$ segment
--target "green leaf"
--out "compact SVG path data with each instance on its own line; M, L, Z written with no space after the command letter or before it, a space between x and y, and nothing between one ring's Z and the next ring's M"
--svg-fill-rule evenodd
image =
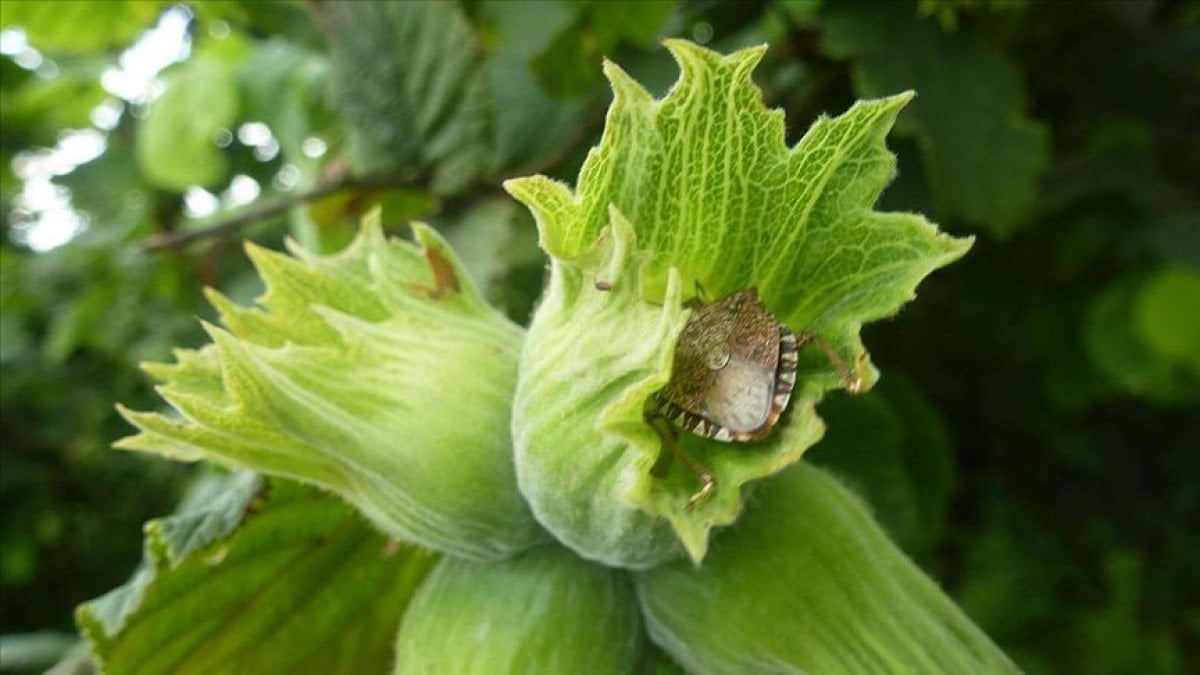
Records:
M549 91L562 98L578 98L590 93L600 81L593 64L611 53L624 41L646 47L660 34L664 24L674 11L677 4L674 0L581 0L570 4L575 13L573 19L553 35L548 44L531 58L529 65Z
M0 28L18 26L24 30L32 46L40 50L81 53L126 46L153 22L167 3L141 0L57 0L53 2L42 2L34 0L5 1L0 12Z
M930 20L920 20L906 3L860 4L831 2L823 13L824 44L827 53L839 58L853 58L855 89L860 96L879 96L899 90L914 89L921 94L897 121L897 132L915 137L922 151L925 168L940 217L966 220L1002 237L1018 227L1037 195L1037 183L1048 163L1050 147L1046 128L1026 115L1024 86L1017 68L996 51L963 33L946 35Z
M330 77L332 101L350 127L350 154L355 171L368 174L382 173L415 177L431 172L433 189L441 194L453 193L467 186L489 163L489 96L473 30L456 2L342 2L321 5L332 61Z
M675 0L593 0L590 4L593 12L591 17L597 43L604 52L608 52L621 41L627 41L633 44L645 47L651 45L679 3Z
M846 478L868 498L878 519L895 541L910 553L921 553L938 541L945 520L954 479L954 468L946 424L916 386L907 379L889 375L869 395L858 397L834 396L821 405L820 410L829 427L825 437L811 452L810 460Z
M634 575L634 579L651 638L690 671L710 673L881 673L885 672L1000 673L1018 672L1015 666L885 534L855 495L819 469L801 463L763 485L739 526L714 542L711 553L700 568L684 560Z
M377 216L366 224L356 241L340 254L320 258L293 247L298 259L251 246L248 250L267 286L257 308L240 307L215 292L209 294L227 329L207 326L214 343L197 351L179 350L176 364L147 364L146 371L163 383L157 390L183 417L122 411L143 433L120 441L117 447L156 453L187 461L207 459L235 467L246 467L322 486L345 498L386 533L423 546L475 558L505 557L545 538L516 489L509 428L521 330L488 307L444 242L426 226L414 226L417 244L384 240Z
M80 63L66 63L55 77L49 78L35 77L24 81L10 95L6 94L4 106L6 124L31 125L36 120L37 124L53 128L57 132L71 128L89 128L91 124L91 112L110 97L99 83L100 73L105 65L95 61ZM57 141L48 139L48 146Z
M1092 362L1119 389L1131 394L1151 397L1164 402L1193 399L1200 394L1196 374L1194 341L1189 342L1188 337L1195 320L1187 307L1195 299L1190 293L1193 280L1178 268L1168 268L1151 277L1133 275L1116 280L1093 298L1085 319L1083 343Z
M810 26L814 21L823 4L823 0L776 0L776 4L787 12L789 19L803 26Z
M590 42L585 25L576 20L563 30L556 33L552 42L531 60L529 64L543 86L555 96L564 99L579 98L588 92L597 84L599 79L594 70L590 52L587 46Z
M1187 672L1185 651L1171 638L1172 626L1147 625L1138 618L1147 601L1146 561L1131 550L1116 549L1109 552L1101 562L1107 588L1100 591L1105 599L1093 609L1083 610L1075 627L1078 632L1073 641L1090 672L1107 672L1180 673Z
M1148 280L1135 302L1136 329L1140 334L1143 342L1164 360L1184 365L1190 369L1195 376L1200 377L1200 291L1200 271L1194 268L1179 266L1161 270Z
M518 235L513 221L520 207L511 200L500 197L482 199L463 214L455 226L447 228L446 237L470 276L480 288L487 289L494 285L508 269L513 255L520 255L521 251L514 252L514 241ZM537 251L530 241L533 254L537 256Z
M653 255L647 275L652 298L661 293L668 267L681 269L685 289L698 280L714 298L756 284L765 303L789 324L801 327L849 328L836 315L861 315L865 321L889 315L908 298L919 277L963 254L970 242L941 236L932 225L914 214L876 214L869 209L894 173L894 158L881 143L900 108L911 99L911 94L858 103L840 118L819 118L794 149L783 144L783 113L766 109L750 75L766 48L747 49L725 57L682 41L666 42L683 69L681 79L663 101L656 101L612 62L604 64L615 94L603 139L582 168L574 195L566 186L541 176L509 181L505 186L535 213L544 250L559 259L579 256L608 222L608 204L615 204L635 226L641 246Z
M214 186L225 179L229 170L229 161L215 142L218 132L231 126L237 118L239 107L237 73L239 62L249 53L238 38L226 38L225 43L237 43L202 52L165 76L165 91L149 106L137 134L137 157L148 182L164 189L181 191L192 185Z
M173 673L278 672L341 673L385 672L391 661L392 637L412 593L436 560L430 553L388 542L341 502L314 490L283 481L265 484L252 473L232 474L219 489L193 499L199 505L146 525L145 563L128 584L78 608L77 621L102 672Z
M917 0L917 12L922 16L932 16L937 20L942 29L948 32L956 31L962 16L968 16L972 13L981 13L981 9L991 14L1024 12L1028 7L1028 0Z
M514 423L520 485L542 523L586 557L637 567L659 563L677 549L663 537L668 523L695 560L702 559L710 527L731 523L741 508L741 486L793 463L822 433L813 407L824 391L842 382L827 358L814 348L803 353L789 420L772 439L750 446L685 439L685 446L718 476L718 496L693 511L686 508L690 485L679 472L664 482L648 474L661 451L657 437L643 421L642 403L669 380L674 342L687 317L679 302L699 281L713 298L754 286L768 308L796 332L812 331L826 338L870 385L876 378L858 334L862 323L894 314L926 274L964 254L971 241L950 239L918 215L874 212L870 209L894 171L894 160L882 141L908 95L858 103L839 118L820 118L794 148L785 146L782 112L765 110L750 74L765 50L755 47L725 57L686 42L667 41L682 69L681 78L663 100L656 100L611 62L604 66L616 94L600 146L591 150L574 190L543 176L508 181L505 187L535 213L542 247L552 258L551 285L531 325L521 366ZM595 279L613 282L612 293L596 292Z
M72 207L86 216L93 229L107 231L115 236L126 233L142 221L150 203L131 143L110 136L105 151L91 161L77 166L69 173L55 178L54 182L70 190Z
M278 140L286 161L299 169L302 182L301 187L314 185L317 180L321 158L308 157L303 151L303 142L315 133L311 112L317 105L328 74L329 64L324 58L290 42L278 39L258 43L252 55L247 58L238 73L243 109L243 119L260 120L265 122Z
M292 43L314 45L320 44L322 39L306 0L273 0L269 2L259 2L255 0L206 0L187 6L203 26L224 22L245 33L258 36L269 35L286 39Z
M509 560L487 564L446 558L431 573L413 599L407 611L397 639L395 673L603 673L622 674L632 672L642 646L643 636L637 605L627 578L618 572L582 560L565 549L554 545L535 549Z
M479 9L481 17L495 34L486 66L489 87L494 99L493 154L490 171L497 173L559 153L578 131L588 101L564 101L553 98L534 76L528 63L542 46L545 40L573 16L571 7L557 3L514 3L501 0L483 3Z

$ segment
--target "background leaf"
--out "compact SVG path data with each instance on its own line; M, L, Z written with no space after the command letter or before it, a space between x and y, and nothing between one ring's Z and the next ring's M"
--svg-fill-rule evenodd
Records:
M493 153L490 170L496 172L540 159L557 152L579 129L588 100L567 101L556 99L531 70L531 61L551 36L578 11L576 7L562 3L515 3L495 0L480 4L480 18L487 30L495 34L488 42L487 77L493 100ZM596 77L592 67L587 75Z
M1046 128L1025 115L1026 97L1018 69L989 46L960 34L946 34L929 20L920 20L903 2L874 6L833 3L824 11L825 49L838 58L854 57L855 90L862 96L879 96L910 88L920 94L897 120L897 132L916 137L940 218L959 219L990 228L994 235L1006 235L1021 224L1037 194L1037 184L1048 162L1049 142Z
M1195 348L1200 342L1200 271L1183 267L1175 267L1162 270L1148 281L1138 297L1136 307L1136 326L1145 344L1156 352L1161 359L1188 367L1193 375L1200 377L1200 352Z
M830 397L818 407L827 425L826 436L809 452L809 459L846 480L870 502L873 513L892 538L910 554L924 553L941 536L949 508L955 472L948 433L944 422L916 385L903 376L888 374L870 394L855 397L839 394Z
M1131 277L1119 280L1094 299L1088 311L1084 335L1084 344L1094 364L1120 389L1172 401L1196 396L1196 373L1193 349L1183 347L1193 320L1187 306L1194 301L1190 287L1196 279L1191 271L1176 268L1163 271L1152 277Z
M383 673L390 667L392 637L412 593L436 559L431 554L391 543L369 528L350 508L318 492L282 481L264 485L254 474L242 473L229 477L216 487L204 486L205 495L196 495L177 515L147 523L146 563L127 585L80 607L77 617L100 667L106 672L173 673L205 673L257 671L285 667L296 672Z
M600 77L594 66L598 60L610 56L621 42L649 45L658 34L677 4L674 0L583 0L569 4L573 16L565 26L548 32L551 37L548 43L531 58L530 65L542 84L556 96L567 99L580 97L600 83Z
M92 52L101 49L111 49L127 44L158 17L165 3L152 1L130 0L63 0L50 3L19 0L6 3L0 15L0 28L19 25L39 48L56 51Z
M330 77L332 103L349 124L351 157L354 168L361 173L387 173L415 176L418 172L431 171L434 191L448 194L466 187L488 164L491 154L488 111L490 102L475 33L457 4L438 2L405 2L401 3L330 3L320 8L330 46L332 69Z
M236 84L239 61L246 56L245 46L233 44L209 51L209 56L199 57L181 66L170 74L163 93L149 108L138 135L138 157L142 170L149 181L158 187L181 190L192 185L214 186L226 179L229 168L228 160L216 143L218 133L232 125L238 114L239 106Z

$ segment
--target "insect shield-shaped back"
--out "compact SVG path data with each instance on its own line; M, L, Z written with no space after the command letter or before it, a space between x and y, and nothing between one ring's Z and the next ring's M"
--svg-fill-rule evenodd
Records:
M769 434L786 408L794 386L797 357L796 338L792 331L778 321L759 300L755 288L736 292L698 309L688 322L677 341L672 375L667 385L655 395L657 413L681 429L722 442L757 440Z

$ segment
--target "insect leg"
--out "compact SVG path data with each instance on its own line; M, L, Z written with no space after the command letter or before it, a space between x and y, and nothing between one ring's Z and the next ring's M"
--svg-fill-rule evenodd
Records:
M664 417L656 413L652 412L646 415L646 422L658 432L663 444L696 478L703 485L688 499L688 509L692 508L708 499L715 493L717 484L715 476L702 465L684 451L679 444L675 430ZM654 469L663 463L661 459Z
M797 336L797 349L811 343L817 345L839 372L846 390L852 394L860 393L862 386L862 380L858 375L853 373L847 363L843 360L826 340L814 333L806 332Z
M694 279L695 291L695 295L683 302L683 306L690 309L696 310L701 308L709 303L709 299L707 294L698 279Z

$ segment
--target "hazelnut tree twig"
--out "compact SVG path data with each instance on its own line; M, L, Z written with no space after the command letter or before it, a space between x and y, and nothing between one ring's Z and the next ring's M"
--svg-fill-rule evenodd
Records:
M172 230L148 239L140 245L143 251L157 251L182 247L195 241L227 235L247 225L282 213L295 206L317 200L344 190L357 189L372 189L388 187L402 187L417 184L413 181L407 181L391 176L369 176L355 177L347 174L335 178L303 192L281 195L271 199L252 204L228 217L201 228Z
M353 176L348 173L342 173L306 191L281 195L249 205L243 209L203 227L190 229L175 229L161 233L144 241L140 246L143 251L150 252L181 248L193 242L228 235L246 226L284 212L296 206L308 203L345 190L411 187L428 187L423 179L403 178L392 175ZM597 108L587 115L575 132L561 147L546 155L507 173L512 175L491 176L483 180L490 186L498 190L506 178L549 172L570 158L578 147L592 137L603 121L604 108Z

